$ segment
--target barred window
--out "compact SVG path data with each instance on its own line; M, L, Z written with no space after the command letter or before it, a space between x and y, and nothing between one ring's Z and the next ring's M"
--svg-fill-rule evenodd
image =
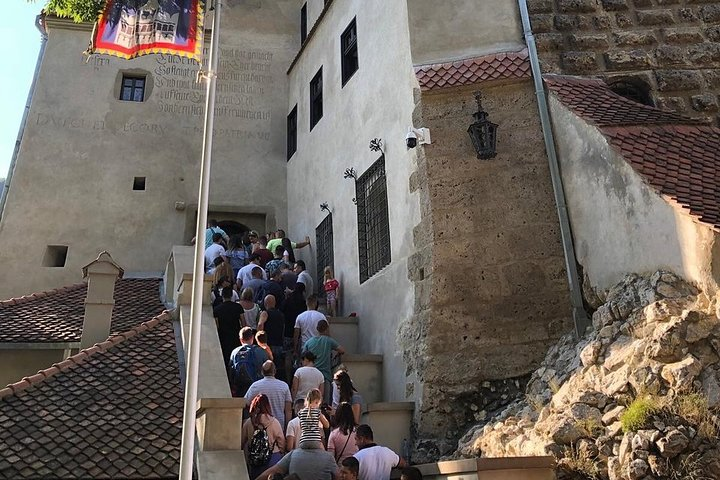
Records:
M316 228L316 260L318 287L322 286L324 279L323 271L326 266L330 266L334 269L333 229L332 220L332 215L328 214Z
M296 151L297 147L297 104L293 109L287 117L287 129L286 133L287 139L287 161L291 158Z
M387 190L384 156L381 156L356 182L356 194L358 225L359 264L360 283L364 282L391 262L391 254Z

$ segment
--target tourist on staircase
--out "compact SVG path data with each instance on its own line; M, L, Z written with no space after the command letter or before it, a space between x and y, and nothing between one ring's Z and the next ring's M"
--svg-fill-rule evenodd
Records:
M353 455L358 459L360 466L358 480L390 480L391 470L396 467L402 467L406 466L406 462L389 448L375 444L373 438L373 431L369 425L364 424L357 427L355 435L358 452Z
M266 272L269 276L278 269L279 272L281 264L285 262L283 256L284 250L282 246L278 246L273 253L274 253L274 258L266 263L265 268Z
M226 247L229 241L229 238L224 230L218 226L216 219L208 219L208 225L205 231L204 244L204 248L208 248L213 242L213 235L217 233L220 234ZM194 236L191 241L191 244L195 245L196 239Z
M337 316L340 291L340 283L335 279L332 267L326 266L324 269L324 277L323 288L325 293L327 313L329 317Z
M264 280L267 278L264 270L260 265L260 257L256 254L251 254L249 258L249 263L245 266L241 268L238 272L236 279L238 288L247 288L250 284L251 280L254 278L252 274L255 267L260 268L260 278Z
M423 480L422 474L418 468L414 467L406 467L402 469L400 480Z
M281 269L282 279L283 286L288 294L295 289L297 282L297 276L291 267L288 263L283 263L280 268Z
M328 438L328 451L333 455L338 466L342 465L343 460L354 455L358 450L355 439L355 431L357 424L351 405L344 402L337 407L333 420L334 429L331 432Z
M254 382L262 378L262 366L268 359L266 352L261 348L253 344L253 329L249 327L243 327L239 334L240 346L233 350L230 357L229 368L229 377L231 393L233 397L243 397Z
M250 416L242 426L242 437L241 445L245 453L251 479L257 477L260 473L276 464L281 460L285 447L285 439L280 421L273 415L269 398L262 393L252 397L249 410Z
M266 280L263 277L263 271L260 267L253 264L253 266L250 271L251 277L249 281L243 281L243 289L248 288L252 289L254 293L253 301L258 304L262 304L261 290Z
M318 323L322 320L327 320L326 316L317 310L318 304L318 300L316 295L311 295L307 297L306 304L307 310L299 314L295 320L293 336L293 345L295 354L299 357L302 347L310 338L319 336L318 327Z
M310 295L314 294L314 287L313 283L312 276L307 272L305 262L302 260L297 260L294 265L294 271L297 275L297 282L305 284L305 298L307 299Z
M256 396L262 394L266 395L270 403L271 410L273 417L277 419L284 430L291 417L292 401L289 388L286 383L275 378L276 370L275 364L272 361L268 360L263 363L262 368L263 378L253 383L250 387L245 395L246 402L250 402Z
M305 400L305 407L296 413L300 420L301 434L299 441L300 448L307 449L323 449L325 448L322 442L323 436L323 429L329 429L330 425L328 420L323 414L320 408L322 401L322 393L317 389L312 389L307 394Z
M256 298L264 299L267 295L273 295L276 301L276 308L281 309L282 310L285 300L285 294L281 282L281 274L279 270L275 270L268 280L264 281L258 292L256 294ZM260 303L260 307L264 307L264 303Z
M356 458L351 456L344 459L341 464L339 471L339 480L358 480L359 470L359 463Z
M243 317L245 325L250 326L253 330L257 330L257 326L260 314L260 308L254 301L254 291L250 288L244 288L241 293L239 303L243 307L244 311Z
M241 305L232 301L233 294L234 290L229 286L222 289L222 303L213 309L213 313L215 320L223 357L224 364L228 365L231 354L235 348L239 346L239 333L242 326L242 319L244 311Z
M302 366L295 371L292 383L291 392L293 399L304 399L308 392L313 389L317 389L322 393L324 389L324 375L315 366L315 355L309 351L305 351L302 355Z
M303 346L303 351L310 351L316 356L315 367L323 373L325 383L323 392L324 396L324 403L330 404L332 395L332 375L331 370L332 358L332 352L336 352L341 355L345 353L344 348L335 340L330 336L328 321L323 319L318 322L317 329L319 336L310 338Z
M265 268L266 264L274 258L272 251L267 248L267 241L268 241L266 236L261 236L258 240L259 247L255 249L254 253L260 256L260 266Z
M233 292L232 297L232 301L236 302L240 300L238 293L232 288L233 284L230 277L224 275L218 277L216 271L216 278L218 279L213 281L213 285L210 293L210 297L212 306L215 307L221 304L223 300L222 297L222 290L227 287L231 288Z
M343 370L337 370L333 377L333 382L332 411L336 410L340 404L345 403L349 405L353 413L353 417L356 424L360 423L362 403L362 397L357 391L347 371Z
M233 270L233 274L231 278L236 279L239 271L243 267L248 263L249 257L242 243L242 238L238 235L234 235L230 240L229 247L226 252L226 256Z
M310 245L310 239L307 235L304 240L306 241L295 243L286 238L285 230L279 229L276 232L276 237L268 241L267 247L272 253L278 245L283 245L288 252L290 257L290 262L295 262L294 253L293 249L298 249Z
M225 249L221 243L222 241L222 235L218 233L214 233L212 237L212 243L205 249L204 256L205 272L209 273L211 268L213 268L215 259L222 256L224 261Z
M267 295L264 299L265 310L260 313L258 324L258 330L264 330L267 335L268 344L273 352L274 361L281 371L279 377L287 382L287 371L284 364L285 318L282 312L276 308L275 297L272 295Z

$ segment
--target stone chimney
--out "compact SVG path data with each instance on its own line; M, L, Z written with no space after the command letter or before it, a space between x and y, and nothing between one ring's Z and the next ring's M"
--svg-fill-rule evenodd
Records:
M83 278L87 278L88 287L85 303L85 311L80 348L82 349L90 347L95 344L106 340L110 333L112 313L114 305L114 292L116 280L123 277L123 269L115 263L108 251L103 251L95 260L83 268Z

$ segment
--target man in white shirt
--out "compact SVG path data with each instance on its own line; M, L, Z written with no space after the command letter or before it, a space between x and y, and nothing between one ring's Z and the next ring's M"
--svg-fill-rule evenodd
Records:
M291 391L292 396L294 400L304 399L309 391L313 389L319 389L322 395L324 387L324 377L321 371L314 367L314 362L316 358L314 353L308 351L303 353L302 358L302 362L303 366L297 369L294 374Z
M316 295L310 295L306 301L307 310L298 315L295 322L293 340L294 350L298 356L302 351L302 346L311 338L319 335L317 328L319 320L327 320L325 315L317 311L318 300Z
M306 266L304 260L298 260L294 265L294 271L297 275L297 282L303 283L305 286L305 296L306 300L311 294L314 294L314 288L313 281L311 276L306 270Z
M205 267L205 272L207 273L214 266L213 261L218 257L224 257L225 253L225 248L221 244L223 236L219 233L215 233L212 237L212 244L205 249L204 257Z
M402 467L406 466L406 462L390 449L386 447L376 445L373 440L373 432L369 425L364 424L357 427L356 432L356 444L359 449L359 451L353 455L360 463L358 480L390 480L391 470L396 467Z
M236 279L238 287L241 290L247 287L248 283L250 283L253 278L252 274L252 270L256 267L260 268L261 270L263 280L267 280L267 275L264 269L260 265L261 259L260 255L255 254L251 254L249 260L250 262L239 270Z

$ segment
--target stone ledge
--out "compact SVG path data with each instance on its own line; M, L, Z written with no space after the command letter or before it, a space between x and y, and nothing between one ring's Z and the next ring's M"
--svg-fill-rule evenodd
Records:
M413 411L415 408L415 402L377 402L375 403L371 403L366 405L363 413L368 413L384 411Z
M383 355L379 354L343 354L342 357L342 363L353 362L362 362L383 363Z

